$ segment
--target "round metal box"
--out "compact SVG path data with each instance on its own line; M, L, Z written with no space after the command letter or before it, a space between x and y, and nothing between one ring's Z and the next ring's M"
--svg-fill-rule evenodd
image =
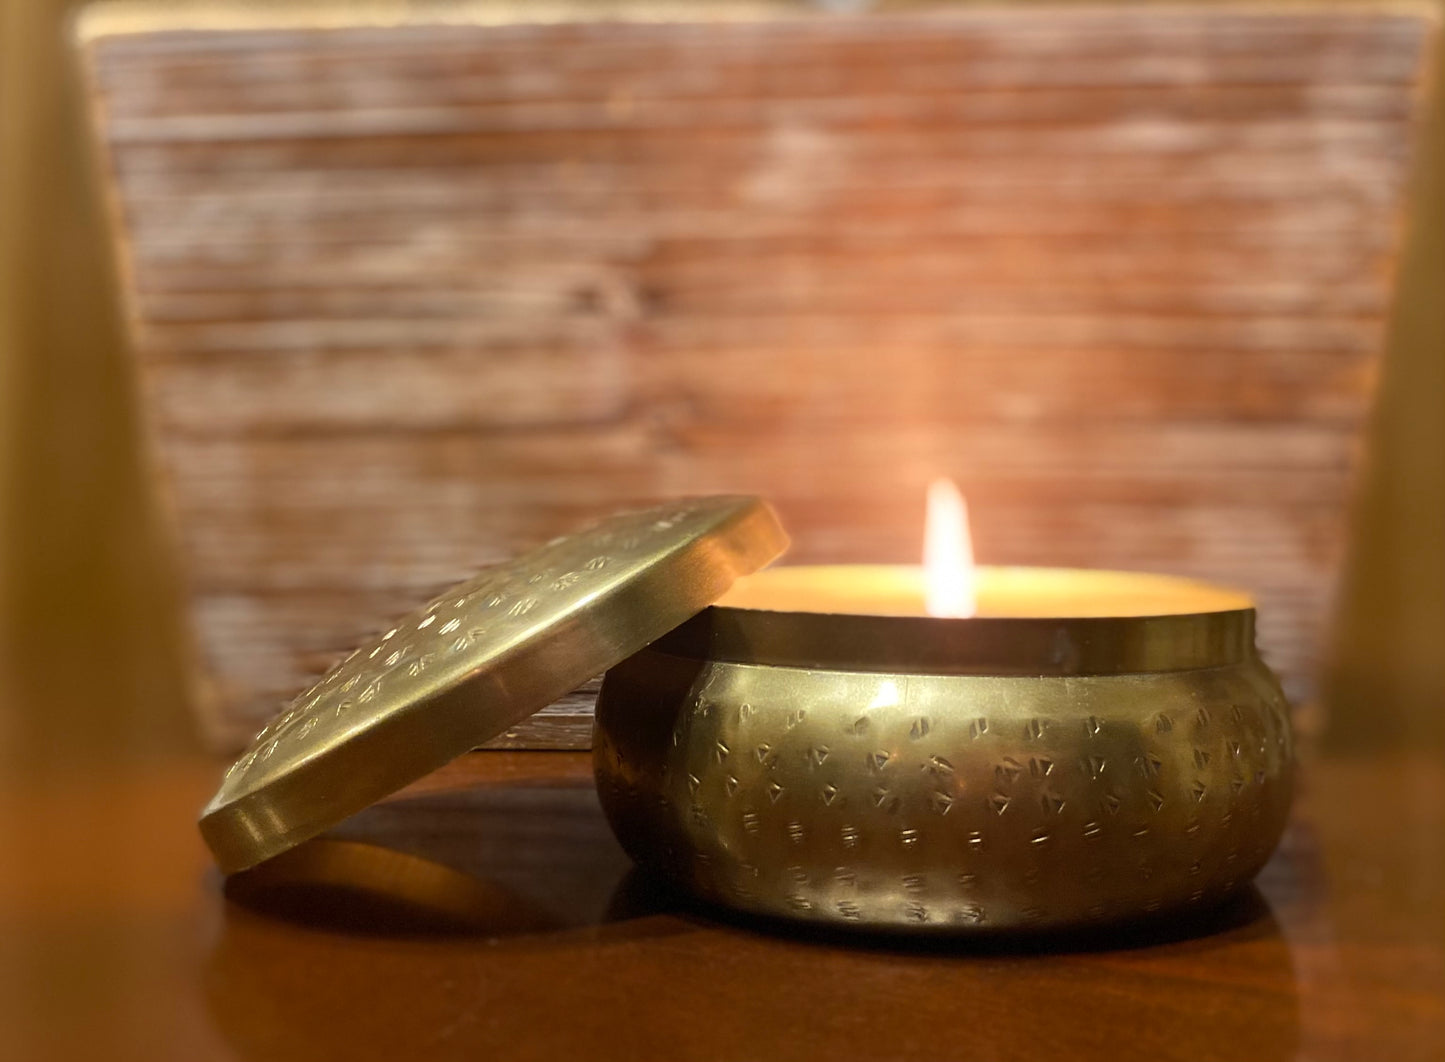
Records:
M1282 833L1291 796L1292 742L1288 709L1279 685L1254 648L1254 610L1224 596L1205 611L1171 615L948 620L713 607L607 672L597 710L593 758L602 803L617 836L637 862L704 898L757 915L887 930L977 932L1082 928L1219 902L1244 886L1266 861Z

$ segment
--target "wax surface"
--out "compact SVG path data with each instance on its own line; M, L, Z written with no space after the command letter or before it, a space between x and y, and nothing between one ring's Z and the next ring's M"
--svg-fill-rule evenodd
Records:
M1174 615L1238 610L1254 607L1248 594L1179 577L1141 573L1074 569L983 567L977 568L978 616L1054 618ZM926 615L924 571L920 566L842 565L771 568L740 579L717 605L773 611L918 616Z

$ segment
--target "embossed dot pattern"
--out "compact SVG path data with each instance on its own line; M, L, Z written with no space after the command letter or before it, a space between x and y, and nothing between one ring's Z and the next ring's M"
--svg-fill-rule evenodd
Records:
M625 513L485 571L438 596L353 652L298 697L263 730L231 768L202 819L202 829L225 866L249 865L407 783L548 703L706 606L742 572L754 570L779 552L786 541L766 505L746 497L712 497Z
M682 660L647 651L608 674L599 706L595 757L604 808L633 856L712 900L761 914L895 929L975 931L1084 926L1221 900L1246 883L1267 859L1282 830L1290 796L1292 752L1287 706L1272 676L1259 662L1199 671L1060 678L883 675Z
M669 507L619 515L584 534L559 539L519 559L492 567L441 594L336 664L265 727L227 773L228 777L244 774L286 749L300 751L346 728L359 716L374 718L375 714L356 711L374 703L405 707L475 669L478 654L504 648L570 610L665 545L690 532L705 530L711 511L705 507Z

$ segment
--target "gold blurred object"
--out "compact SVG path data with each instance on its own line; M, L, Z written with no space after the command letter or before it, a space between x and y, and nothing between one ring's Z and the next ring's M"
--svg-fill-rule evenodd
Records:
M224 872L244 869L293 847L498 733L680 624L721 595L738 576L759 569L779 554L788 542L769 506L752 497L724 496L689 500L613 517L579 533L555 541L448 590L342 661L269 724L231 768L201 819L201 830Z
M1244 886L1266 861L1282 833L1292 790L1292 738L1286 698L1254 647L1254 610L1221 590L1213 604L1184 615L939 620L917 616L842 615L715 606L607 673L597 710L594 763L604 808L620 840L638 862L708 899L756 914L838 926L971 932L1077 929L1220 901Z

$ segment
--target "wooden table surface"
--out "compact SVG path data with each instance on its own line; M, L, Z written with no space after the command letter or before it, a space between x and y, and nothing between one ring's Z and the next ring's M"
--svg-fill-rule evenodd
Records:
M22 1059L512 1059L730 1059L1228 1059L1445 1059L1445 764L1398 754L1352 760L1306 757L1294 822L1253 892L1207 921L1088 946L868 943L800 936L691 908L639 878L609 834L592 790L587 756L574 753L477 753L356 819L289 866L224 882L211 866L193 824L221 769L203 758L56 771L0 781L0 1056Z

